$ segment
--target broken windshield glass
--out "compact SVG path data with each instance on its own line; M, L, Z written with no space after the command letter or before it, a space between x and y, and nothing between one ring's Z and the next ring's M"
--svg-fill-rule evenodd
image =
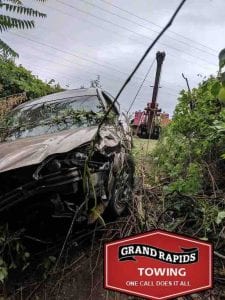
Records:
M97 125L104 112L103 106L100 102L97 96L83 96L79 97L74 97L67 99L63 99L27 105L20 109L15 110L9 115L7 132L5 140L14 140L20 138L31 137L45 134L49 134L64 130L95 125Z

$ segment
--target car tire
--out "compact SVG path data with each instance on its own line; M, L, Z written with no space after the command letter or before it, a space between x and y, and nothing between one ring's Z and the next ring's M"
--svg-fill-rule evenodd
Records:
M110 197L108 205L105 211L105 215L107 220L114 220L125 212L128 206L132 199L132 196L134 184L134 177L135 167L133 158L129 155L126 155L124 162L124 166L122 170L119 171L119 175L118 173L114 175L114 182L112 188L111 197Z

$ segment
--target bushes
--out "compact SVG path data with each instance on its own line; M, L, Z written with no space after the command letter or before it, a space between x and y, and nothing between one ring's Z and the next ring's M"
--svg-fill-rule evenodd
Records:
M170 183L167 188L170 192L174 190L188 194L194 194L200 192L207 192L208 188L215 189L215 184L214 179L216 180L219 174L224 168L224 163L222 158L225 151L225 103L217 98L216 93L218 93L216 87L220 86L220 80L212 76L200 84L190 92L181 91L175 111L173 121L164 132L158 145L154 153L154 161L160 174L169 177ZM194 107L191 109L190 101Z
M220 71L218 77L211 76L205 80L189 92L181 91L174 114L172 123L165 129L153 154L154 167L154 172L163 180L164 190L162 197L164 211L163 215L168 216L164 225L166 229L195 236L215 242L215 249L220 251L224 256L224 241L221 234L224 230L225 220L225 128L225 98L223 98L223 92L225 85L225 74ZM224 63L219 66L225 66L225 54L224 56Z
M28 99L30 99L42 96L63 90L58 84L53 86L40 80L29 71L22 66L21 65L17 66L13 61L0 58L0 67L1 71L0 76L0 98L14 94L26 92Z

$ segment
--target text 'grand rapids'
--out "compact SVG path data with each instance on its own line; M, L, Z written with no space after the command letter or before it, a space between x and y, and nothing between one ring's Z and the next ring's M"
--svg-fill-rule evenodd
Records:
M134 256L143 256L148 258L152 258L158 260L173 264L189 264L194 263L198 261L199 253L198 249L196 248L186 248L180 247L181 251L182 252L174 252L147 245L139 244L131 244L129 245L124 245L119 247L119 250L118 257L120 261L131 260L136 260Z

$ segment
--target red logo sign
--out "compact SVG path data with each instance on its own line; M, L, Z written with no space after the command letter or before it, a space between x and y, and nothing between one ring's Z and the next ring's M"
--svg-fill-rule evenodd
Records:
M105 288L149 299L167 299L200 291L212 288L212 245L208 243L180 235L175 234L159 230L146 233L105 244L105 271Z

